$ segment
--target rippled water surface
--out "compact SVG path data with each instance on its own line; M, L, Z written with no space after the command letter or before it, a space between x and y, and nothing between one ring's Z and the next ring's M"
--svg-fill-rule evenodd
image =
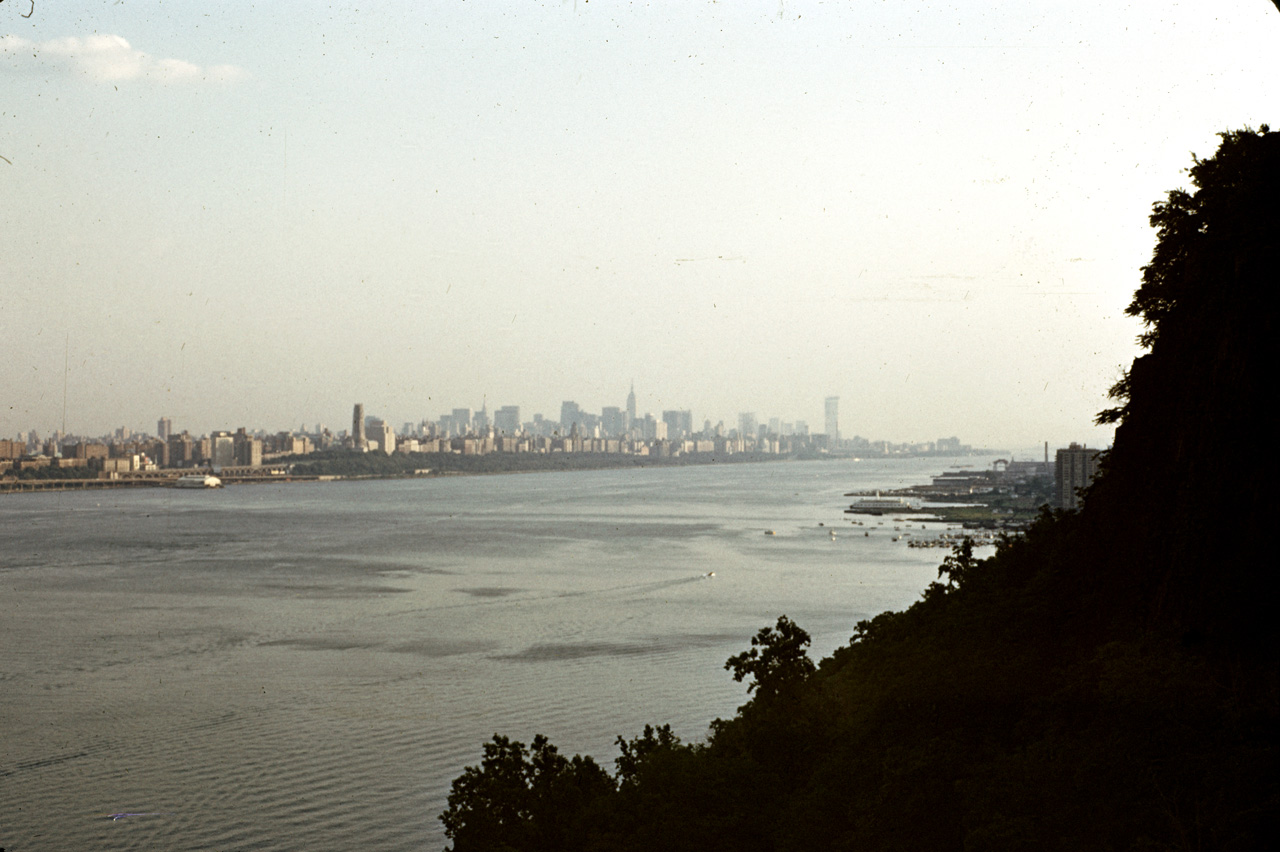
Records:
M941 551L907 549L887 523L866 536L843 515L844 491L924 482L945 460L829 461L410 480L240 486L217 491L140 490L0 496L0 846L7 850L288 850L321 849L438 850L446 843L437 821L450 783L496 731L524 740L545 732L564 752L588 752L609 767L616 734L634 735L647 723L669 723L686 739L700 738L713 717L731 715L746 695L721 667L755 632L785 612L813 634L818 655L846 641L856 620L909 604L935 575Z

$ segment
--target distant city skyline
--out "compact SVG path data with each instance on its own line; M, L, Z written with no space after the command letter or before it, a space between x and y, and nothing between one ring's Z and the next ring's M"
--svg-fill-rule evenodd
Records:
M35 4L0 3L0 270L6 333L0 341L0 434L61 429L77 433L154 429L160 416L189 431L347 423L355 400L395 425L486 403L556 417L565 399L595 412L624 403L634 379L640 412L691 411L695 421L802 420L823 429L825 396L838 396L841 433L921 441L952 434L1004 446L1110 442L1112 431L1092 421L1136 353L1140 325L1124 313L1156 243L1149 212L1228 128L1280 122L1280 18L1269 4L961 4L597 3L259 4L230 0L222 4Z
M808 409L809 416L800 416L766 405L751 409L741 406L725 412L711 412L695 403L663 408L646 407L643 386L638 394L634 383L626 384L624 398L599 405L579 404L576 399L566 398L541 408L507 401L491 404L492 396L480 393L477 405L460 405L458 400L437 404L433 398L416 413L403 406L394 411L380 406L361 404L361 417L381 419L394 426L426 420L434 421L461 411L477 412L486 407L491 422L495 422L503 410L507 420L516 415L521 424L539 416L559 423L567 402L598 417L610 409L625 415L628 406L635 406L637 418L648 414L661 421L665 411L688 411L696 432L706 420L713 425L722 421L728 429L739 429L744 415L750 415L757 424L773 422L804 423L810 433L827 434L834 414L838 437L918 443L962 433L983 446L1030 447L1046 442L1065 445L1073 441L1083 441L1093 446L1109 446L1113 427L1094 427L1092 422L1051 435L1031 435L1003 441L996 439L999 429L993 429L990 440L961 428L948 426L944 418L931 417L932 429L924 426L909 427L899 434L879 431L840 412L840 395L818 397ZM269 420L244 411L238 418L214 416L194 423L169 411L144 413L127 423L123 417L86 428L79 427L74 399L69 401L66 435L109 436L123 428L136 434L157 434L162 419L173 433L210 434L223 430L246 427L267 433L298 430L305 425L308 432L321 423L335 434L355 431L351 401L337 402L326 414ZM19 427L0 434L0 438L24 435L33 430L46 437L62 429L60 400L57 423L19 425L14 417L0 421L13 423ZM654 394L653 400L667 399L664 395Z
M947 452L966 453L975 448L1001 450L1022 458L1037 458L1058 442L1051 439L1021 444L1005 444L941 431L926 438L903 438L895 435L849 434L838 427L838 397L823 398L825 432L801 418L761 417L755 412L739 412L735 420L694 417L692 409L667 409L658 416L651 411L632 417L619 407L609 405L592 412L570 400L563 400L558 419L539 412L522 414L520 406L502 406L491 412L485 399L478 410L460 406L437 415L403 421L397 430L392 419L355 402L350 410L348 428L324 421L300 422L275 429L250 422L237 425L235 434L270 439L285 435L312 436L354 448L388 445L389 439L433 435L439 438L470 436L569 436L577 433L587 438L632 438L643 441L704 439L719 436L752 440L759 434L799 440L807 448L877 452ZM189 435L193 439L232 435L232 427L225 424L210 430L194 430L174 422L173 417L159 417L155 431L124 426L97 432L20 430L11 436L0 435L0 440L15 440L48 448L50 439L61 443L85 441L125 444L140 440ZM627 407L636 406L634 384L627 395Z
M239 428L262 434L289 432L312 434L323 428L335 435L350 435L358 442L366 441L366 423L383 422L400 435L422 423L458 422L467 429L492 424L497 432L512 432L512 424L522 428L537 418L561 425L576 418L579 413L605 426L606 433L617 434L610 417L617 417L620 424L647 418L673 426L678 422L687 433L699 433L706 427L722 426L725 432L754 434L763 427L773 434L830 434L834 425L836 439L902 443L925 443L955 437L957 430L944 428L909 436L866 433L840 427L839 396L827 396L818 401L819 418L792 417L771 411L739 411L725 418L699 414L697 408L648 410L637 401L643 398L630 383L624 406L587 407L572 400L562 400L551 415L519 405L490 406L486 397L482 399L479 407L449 406L433 413L429 411L416 416L391 415L361 403L347 403L345 418L296 418L283 424L267 425L249 419L232 423L226 420L206 427L184 424L180 419L163 414L154 419L155 432L145 425L123 424L88 430L67 429L63 435L98 439L111 436L147 435L164 437L185 432L195 435L208 435ZM1053 438L1006 444L984 440L981 436L966 436L966 443L992 447L1034 447L1046 441L1057 443ZM44 440L61 432L60 426L52 429L24 428L0 438L24 437L34 431Z

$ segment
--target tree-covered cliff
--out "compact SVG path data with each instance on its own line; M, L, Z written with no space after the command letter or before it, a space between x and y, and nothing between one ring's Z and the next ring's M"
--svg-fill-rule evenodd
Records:
M1146 323L1145 350L1113 391L1117 406L1100 416L1119 425L1105 469L1078 513L1045 513L1025 537L1006 542L986 561L958 548L915 606L858 624L850 643L816 666L806 657L807 634L784 617L725 666L751 685L751 699L733 719L716 722L706 743L682 744L664 727L620 742L614 775L587 758L566 759L542 738L531 749L498 737L485 748L485 761L456 780L443 820L454 850L760 850L1257 849L1274 842L1280 790L1276 781L1277 629L1269 612L1277 587L1269 526L1276 509L1265 442L1269 383L1276 364L1274 296L1280 264L1280 135L1264 128L1223 134L1218 153L1190 169L1194 191L1174 190L1152 213L1159 240L1129 311Z

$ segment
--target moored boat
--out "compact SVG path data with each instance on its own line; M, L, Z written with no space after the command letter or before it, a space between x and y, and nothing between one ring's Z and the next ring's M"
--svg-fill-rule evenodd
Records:
M224 487L221 479L210 474L197 473L193 474L186 474L178 478L174 483L174 487L179 488L219 488Z
M846 513L859 514L880 515L896 513L909 513L920 512L910 502L901 498L889 498L881 497L878 493L875 498L862 499L852 504L845 511Z

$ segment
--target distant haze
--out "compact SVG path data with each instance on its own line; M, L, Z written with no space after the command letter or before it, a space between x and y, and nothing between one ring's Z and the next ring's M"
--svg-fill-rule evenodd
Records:
M353 402L398 426L462 407L513 405L555 419L566 398L591 411L623 404L634 379L640 413L691 408L697 426L751 412L823 429L823 397L839 395L842 434L905 441L956 435L975 445L1019 447L1076 440L1105 445L1111 433L1091 421L1135 351L1139 324L1122 316L1155 240L1146 220L1153 202L1186 181L1192 153L1211 155L1218 130L1279 121L1280 17L1267 1L1171 3L656 3L565 2L313 4L53 4L0 3L0 276L4 321L0 437L61 427L73 433L98 434L123 426L150 432L164 415L179 429L349 427Z

